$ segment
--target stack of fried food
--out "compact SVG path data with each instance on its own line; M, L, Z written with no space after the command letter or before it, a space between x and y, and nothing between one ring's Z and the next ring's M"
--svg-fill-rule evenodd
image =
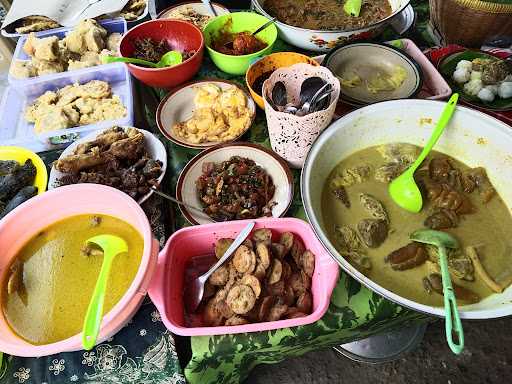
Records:
M122 35L118 33L110 33L93 19L87 19L82 21L61 40L56 35L38 39L34 33L30 33L23 47L23 51L29 56L31 60L16 60L10 71L12 76L18 78L25 78L95 66L101 64L100 55L117 55L119 45Z
M143 134L135 128L112 127L97 136L95 140L78 145L73 154L58 160L54 165L57 170L67 175L58 180L59 186L80 183L94 183L106 185L119 189L137 200L148 193L153 185L158 186L157 180L162 173L162 161L151 159L146 149Z
M202 311L204 326L237 325L258 322L274 321L307 316L312 310L311 282L315 266L315 255L304 247L302 240L291 232L282 233L278 242L272 242L273 234L269 228L254 230L252 240L246 240L236 251L231 259L211 275L206 285L202 303L199 310ZM215 248L216 257L220 258L234 240L224 238L217 241Z
M93 80L83 84L78 84L68 85L55 91L47 91L36 99L25 111L25 119L29 122L34 123L34 132L39 133L68 128L76 126L92 124L104 120L113 120L121 118L126 115L127 111L119 96L112 94L112 89L108 82L97 80Z

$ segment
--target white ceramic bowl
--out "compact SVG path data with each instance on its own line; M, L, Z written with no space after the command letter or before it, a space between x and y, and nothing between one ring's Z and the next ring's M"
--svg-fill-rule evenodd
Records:
M191 10L195 12L200 15L208 15L213 19L214 17L208 7L200 1L191 1L177 4L167 8L159 13L157 17L158 19L173 18L172 14L176 12L182 12ZM219 16L225 14L229 13L229 10L221 4L212 3L212 5ZM197 26L201 29L201 25L195 25Z
M355 42L337 48L328 53L321 64L326 67L339 77L345 78L355 73L361 77L363 83L354 87L346 87L341 84L340 98L349 104L364 105L389 100L411 98L421 90L423 79L422 70L416 61L406 53L392 46L384 44L367 42ZM376 69L381 72L392 74L398 65L406 71L404 82L396 90L371 93L367 87L367 81L371 80L376 74Z
M391 15L383 19L378 22L359 29L351 30L313 30L301 28L289 25L279 21L276 22L280 37L285 41L290 44L309 51L326 52L338 45L350 42L354 40L369 39L382 32L385 27L399 14L409 5L410 0L389 0L392 11ZM270 19L271 17L264 9L265 0L251 0L252 6L257 12Z
M177 198L187 204L200 209L202 206L196 190L196 180L201 176L203 163L208 162L212 162L219 163L228 160L233 156L237 156L249 158L264 169L272 179L275 186L275 193L272 201L276 203L272 210L272 217L283 217L293 201L293 176L285 161L271 151L259 145L250 143L241 143L223 144L211 148L202 152L189 161L181 173L177 181L176 196ZM211 218L205 214L188 209L183 206L179 206L185 218L192 224L204 224L214 222Z
M379 103L361 108L339 119L321 134L310 151L303 170L301 182L302 196L307 216L316 234L325 247L346 272L366 286L386 298L411 309L440 317L444 317L444 308L420 304L398 295L372 281L348 263L338 252L326 234L322 217L321 196L326 179L335 166L342 160L357 151L372 146L398 142L410 143L422 146L427 142L445 105L443 102L423 100L398 100ZM449 155L471 167L481 166L486 169L491 181L509 209L512 207L512 131L509 126L498 120L480 112L463 107L458 107L453 117L436 146L436 150ZM512 315L512 285L502 293L489 296L478 303L458 308L462 319L485 319ZM431 123L426 124L427 119L432 119Z
M137 128L141 132L144 134L146 150L151 158L162 162L162 173L157 180L159 185L164 178L167 167L167 153L164 145L157 137L150 132ZM106 129L93 132L86 136L76 141L66 148L60 156L59 160L70 155L72 155L75 150L80 144L94 140L99 135L106 130ZM49 177L48 186L48 190L54 189L59 187L58 180L66 175L66 174L59 171L53 166L52 166ZM138 200L138 203L141 204L145 201L152 195L153 191L151 191Z
M256 113L256 104L245 89L241 88L238 84L225 80L217 79L215 80L200 80L191 82L178 87L174 89L163 98L158 107L156 113L156 118L157 124L162 134L171 141L182 146L195 149L203 149L211 147L223 142L192 143L177 135L172 128L175 124L185 121L191 118L195 109L194 99L197 87L210 83L218 86L224 90L235 85L246 95L247 105L251 114L251 118L244 131L239 134L236 138L225 142L235 141L245 134L254 121Z

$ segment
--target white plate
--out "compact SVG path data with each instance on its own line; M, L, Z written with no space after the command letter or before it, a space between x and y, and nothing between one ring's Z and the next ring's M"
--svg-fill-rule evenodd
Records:
M244 88L233 82L225 80L218 79L216 80L204 80L196 81L177 87L166 96L160 103L157 109L156 116L157 124L162 134L167 138L177 144L186 147L196 149L203 149L211 147L221 143L236 141L249 130L255 118L256 112L256 104ZM243 92L246 97L247 105L251 114L251 119L245 128L243 132L234 139L221 142L192 143L177 135L172 128L176 124L182 122L191 118L195 109L194 100L196 93L196 88L206 84L214 84L224 90L230 87L235 86Z
M160 12L157 17L159 19L169 18L170 13L178 10L183 11L190 9L196 12L200 15L206 15L211 16L211 13L207 6L200 1L192 1L194 2L189 2L175 5L168 8ZM217 13L218 16L225 14L230 13L228 9L222 5L215 3L211 3Z
M177 198L187 204L198 208L202 208L196 189L196 180L201 176L203 163L208 162L212 162L219 163L228 160L233 156L238 156L247 158L252 160L266 171L272 179L275 187L275 192L272 201L276 203L272 210L272 217L281 217L285 214L292 202L293 198L293 176L288 166L283 160L270 150L259 145L250 143L235 143L231 144L222 144L204 151L192 158L182 171L178 179L176 193ZM185 218L193 225L210 223L213 221L208 215L189 210L185 207L179 206Z
M137 129L144 134L146 150L151 158L162 162L162 172L157 181L159 185L164 178L167 166L167 153L165 147L157 137L148 131L137 128ZM65 149L59 158L59 160L73 154L78 145L93 140L107 129L103 129L94 132L76 141ZM59 187L58 180L66 175L65 173L58 171L53 165L49 174L48 190L50 190ZM149 198L154 191L151 191L138 200L138 203L141 204ZM122 128L129 128L126 126L122 126Z

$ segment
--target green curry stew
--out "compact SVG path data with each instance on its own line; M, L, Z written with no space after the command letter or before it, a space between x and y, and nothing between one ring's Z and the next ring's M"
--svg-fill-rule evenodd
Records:
M493 187L484 168L471 168L443 154L433 152L415 174L415 179L422 192L424 205L420 213L414 214L399 208L391 199L388 193L388 183L403 172L417 157L421 148L407 144L390 144L383 146L371 147L357 152L341 161L331 173L323 189L322 206L324 225L330 239L342 256L367 277L387 289L401 296L426 305L443 306L442 286L438 261L437 250L433 247L411 242L408 237L414 230L429 228L448 232L457 238L461 247L448 253L449 267L459 304L475 303L495 292L500 292L512 282L511 248L512 244L512 217L510 211Z

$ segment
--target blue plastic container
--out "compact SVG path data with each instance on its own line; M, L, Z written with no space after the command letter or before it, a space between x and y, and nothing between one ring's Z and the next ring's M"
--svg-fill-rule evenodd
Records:
M119 33L124 34L127 30L127 23L122 17L117 19L99 21L100 23L109 33ZM36 79L49 79L58 74L51 74L28 78L19 79L12 76L9 70L8 81L11 86L18 88L23 87L27 84L32 82ZM23 35L18 40L13 56L11 64L11 69L16 60L29 60L30 58L23 50L23 46L27 39L27 35ZM73 28L63 27L44 31L34 33L38 38L43 38L51 36L56 36L60 39L63 39L69 31L73 30ZM58 73L62 74L75 71L67 71L67 72Z
M132 88L130 75L124 63L113 63L78 70L36 77L21 87L9 86L5 92L0 105L0 144L5 145L16 145L25 147L37 152L64 147L92 131L118 125L133 126L133 105ZM120 119L105 121L87 125L36 134L34 130L34 124L25 120L24 115L25 110L38 97L48 90L54 91L67 85L78 83L82 84L92 80L103 80L110 84L113 94L118 95L127 110L126 116Z

